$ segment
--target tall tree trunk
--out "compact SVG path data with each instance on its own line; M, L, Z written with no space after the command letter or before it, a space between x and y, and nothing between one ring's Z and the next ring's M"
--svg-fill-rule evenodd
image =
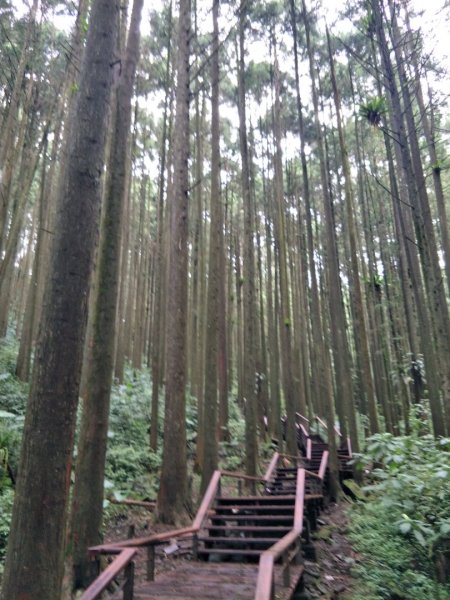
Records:
M274 51L274 72L275 104L273 113L274 117L274 137L275 153L274 160L275 182L275 199L276 207L274 212L275 234L278 261L280 292L280 334L282 358L282 366L283 388L287 419L286 436L287 451L294 456L297 452L297 445L295 423L295 415L296 409L293 373L292 342L292 323L290 303L290 295L287 265L287 248L285 214L281 141L280 90L280 78L276 46L276 41L272 39Z
M246 474L253 476L257 473L257 416L255 387L256 365L256 328L255 309L256 305L255 290L255 261L253 243L253 236L254 230L252 201L250 185L250 161L247 134L245 64L245 25L246 13L242 4L239 16L239 29L238 36L239 40L238 59L238 102L240 150L242 165L242 192L244 216L244 252L243 261L244 277L242 282L238 280L238 286L243 288L243 324L242 389L245 417L246 431L245 435L246 449Z
M110 394L114 364L115 336L115 326L119 286L121 238L124 202L127 183L126 179L133 92L136 67L139 56L140 24L143 0L134 0L122 73L115 96L116 105L109 161L109 175L105 193L105 204L103 210L92 328L92 346L86 381L86 393L83 403L72 503L71 526L70 532L75 588L87 586L96 574L92 569L93 562L88 557L87 547L101 542L101 527L103 507L104 472L109 414Z
M354 321L355 336L359 342L360 357L362 368L362 384L369 415L370 432L375 435L379 430L378 419L374 384L369 351L369 344L367 334L367 325L365 317L363 299L360 281L359 264L357 250L357 233L354 215L355 210L350 168L342 121L339 93L336 80L334 62L329 33L327 28L327 39L332 87L336 114L340 149L344 179L345 201L345 211L346 223L349 237L350 255L349 284L353 296L352 309Z
M63 572L65 524L70 481L72 454L86 318L88 290L97 231L100 202L100 180L103 172L105 140L111 87L117 8L111 1L95 0L92 6L91 18L75 116L69 134L68 154L63 172L55 243L34 371L24 430L18 480L2 590L3 598L60 598Z
M166 335L167 339L166 354L166 385L163 456L162 468L158 498L158 514L163 522L176 523L184 519L188 502L185 415L185 403L187 332L187 281L188 201L189 111L189 58L191 21L189 0L179 0L179 19L177 41L178 52L177 65L176 107L174 158L174 176L170 212L170 233Z
M212 52L211 61L211 188L209 254L205 356L204 410L203 427L204 431L203 438L202 480L201 487L204 492L218 464L217 427L218 401L218 370L219 312L225 308L220 305L220 301L223 296L222 290L224 283L221 279L220 266L222 249L221 245L223 225L220 186L220 152L219 109L219 32L218 28L219 6L219 0L213 0L212 8L213 24Z

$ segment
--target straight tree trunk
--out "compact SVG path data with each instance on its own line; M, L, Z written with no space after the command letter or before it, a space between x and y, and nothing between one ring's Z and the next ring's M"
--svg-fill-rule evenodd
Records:
M238 87L239 138L242 166L242 192L244 216L244 247L243 266L244 274L243 281L238 280L238 287L242 286L243 300L242 394L245 414L246 471L247 475L255 476L257 472L257 413L255 387L256 367L256 327L255 310L256 306L255 289L255 261L253 243L253 236L254 230L252 201L250 185L250 162L247 133L246 104L245 59L245 24L246 14L242 5L239 18Z
M203 449L201 490L205 491L218 463L217 428L218 401L219 313L225 309L220 303L223 297L222 288L224 283L221 279L220 265L222 249L221 245L223 225L220 186L220 152L219 109L219 31L218 27L219 7L219 0L212 1L213 30L211 66L211 188L209 254L206 330L205 347L205 369L203 425Z
M88 291L100 209L100 182L103 171L105 143L112 77L112 70L117 14L117 5L111 1L94 0L92 9L84 63L81 74L76 111L69 134L68 154L63 167L55 244L24 430L18 479L2 589L3 599L60 599L63 572L66 514L70 484L73 444L86 318Z
M94 563L88 557L88 547L100 543L104 492L104 474L111 388L115 353L115 329L119 284L121 238L124 202L127 182L126 178L131 119L135 72L139 56L140 24L143 0L134 0L122 73L115 95L116 105L112 134L108 182L106 187L101 230L92 329L92 344L86 379L86 392L83 403L73 494L70 532L75 588L86 587L97 574L91 570Z
M168 269L166 341L166 386L163 458L158 500L158 515L163 522L176 523L183 522L188 505L185 409L187 346L187 303L188 205L189 109L189 66L191 21L189 0L180 0L177 45L178 50L177 67L176 106L174 158L174 176L170 212L169 265Z

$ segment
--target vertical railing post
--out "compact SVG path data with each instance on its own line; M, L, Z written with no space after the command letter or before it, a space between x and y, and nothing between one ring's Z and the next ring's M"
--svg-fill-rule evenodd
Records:
M295 543L296 547L295 562L296 565L300 565L302 560L301 553L301 538L300 535Z
M198 533L194 533L193 535L192 548L193 559L196 560L198 559Z
M124 575L125 577L125 581L123 589L123 600L133 600L134 594L134 584L135 562L131 561L125 568Z
M286 550L283 555L283 565L284 563L283 572L283 584L285 587L289 587L290 583L290 571L289 556L289 552Z
M147 548L147 581L154 581L155 561L155 546L150 544Z

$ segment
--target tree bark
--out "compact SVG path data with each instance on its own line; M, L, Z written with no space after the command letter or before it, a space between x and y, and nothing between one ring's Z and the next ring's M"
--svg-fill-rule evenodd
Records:
M65 526L70 480L72 453L86 317L88 290L97 231L100 202L100 183L103 170L105 141L110 97L117 8L113 1L97 0L93 3L85 57L81 75L76 113L69 134L68 155L63 169L55 244L24 430L18 480L2 590L3 599L55 599L60 597L63 572Z

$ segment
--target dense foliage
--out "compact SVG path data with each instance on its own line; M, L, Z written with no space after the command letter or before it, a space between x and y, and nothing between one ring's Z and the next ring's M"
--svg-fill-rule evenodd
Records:
M153 452L149 445L149 436L151 381L148 370L127 368L123 384L115 383L112 388L107 457L105 475L105 519L116 518L129 509L111 501L120 501L125 498L140 500L152 500L156 498L161 464L161 451ZM0 576L5 555L14 494L11 479L8 473L8 465L13 474L17 474L20 446L28 389L28 385L20 381L15 374L17 343L11 336L0 342ZM241 469L243 460L244 425L240 408L233 404L230 416L230 441L221 443L221 467L228 470ZM186 413L188 456L194 462L197 433L197 410L195 398L188 394ZM159 428L161 436L163 429L163 398L161 394L161 404Z
M360 466L378 465L371 471L370 484L358 491L359 501L351 511L351 536L357 551L363 555L357 570L363 582L365 599L404 599L413 597L417 600L442 600L450 598L450 587L438 583L445 580L449 562L450 524L450 498L448 493L450 480L450 439L435 440L429 435L396 437L389 434L378 434L369 439L366 453L360 457Z

